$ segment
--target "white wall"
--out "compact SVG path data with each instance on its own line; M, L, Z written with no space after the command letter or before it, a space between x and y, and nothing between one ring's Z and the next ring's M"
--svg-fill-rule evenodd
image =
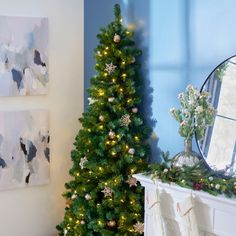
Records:
M80 117L83 109L83 0L0 0L0 15L35 16L45 16L49 18L49 59L50 81L49 95L44 96L14 97L0 97L0 110L6 110L40 108L48 108L50 112L51 152L51 181L49 185L3 191L0 192L0 236L49 236L56 235L55 225L62 220L65 203L61 195L64 190L64 183L69 177L68 171L71 165L70 158L70 152L73 146L74 138L79 128L78 118Z

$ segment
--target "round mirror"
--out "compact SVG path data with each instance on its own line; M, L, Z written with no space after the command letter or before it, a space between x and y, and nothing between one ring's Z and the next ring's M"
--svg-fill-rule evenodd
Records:
M236 101L236 56L233 56L224 61L213 70L204 83L201 90L210 93L210 101L213 106L216 110L216 114L214 120L213 125L206 128L205 133L203 139L199 140L196 136L198 147L206 163L210 168L218 173L231 176L236 174L236 169Z

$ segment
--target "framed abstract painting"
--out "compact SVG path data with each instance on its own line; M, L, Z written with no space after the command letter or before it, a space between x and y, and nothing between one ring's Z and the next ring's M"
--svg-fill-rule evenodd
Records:
M49 130L49 118L47 110L30 110L28 111L0 111L0 190L12 188L16 188L36 185L47 184L49 181L50 153L50 149L49 145L50 141Z
M48 18L24 17L4 16L0 16L0 96L14 96L37 95L48 94L48 84L49 80L48 75Z

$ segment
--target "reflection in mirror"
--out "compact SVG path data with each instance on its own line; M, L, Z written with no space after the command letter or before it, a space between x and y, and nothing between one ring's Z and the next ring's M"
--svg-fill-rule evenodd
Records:
M233 56L222 63L212 72L205 82L201 90L209 92L211 95L211 102L216 110L216 114L213 125L208 127L205 131L205 135L203 139L198 141L198 146L207 164L214 170L225 174L226 175L234 175L236 171L236 102L236 56Z

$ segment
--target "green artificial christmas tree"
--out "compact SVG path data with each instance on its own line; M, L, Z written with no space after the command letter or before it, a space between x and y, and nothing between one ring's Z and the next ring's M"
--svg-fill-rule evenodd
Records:
M91 80L91 86L88 90L89 98L89 104L88 109L80 120L82 128L76 138L75 148L72 152L73 168L69 171L74 179L65 185L67 190L64 195L67 200L67 205L63 222L57 226L60 235L73 236L106 236L143 235L143 189L132 175L145 170L147 166L147 159L149 148L144 142L150 134L150 129L145 126L137 106L141 103L140 92L142 81L138 71L140 66L136 59L142 53L134 46L133 33L122 27L122 22L119 5L115 5L115 21L109 24L107 28L103 28L98 35L100 43L95 50L96 63L95 67L97 74Z

